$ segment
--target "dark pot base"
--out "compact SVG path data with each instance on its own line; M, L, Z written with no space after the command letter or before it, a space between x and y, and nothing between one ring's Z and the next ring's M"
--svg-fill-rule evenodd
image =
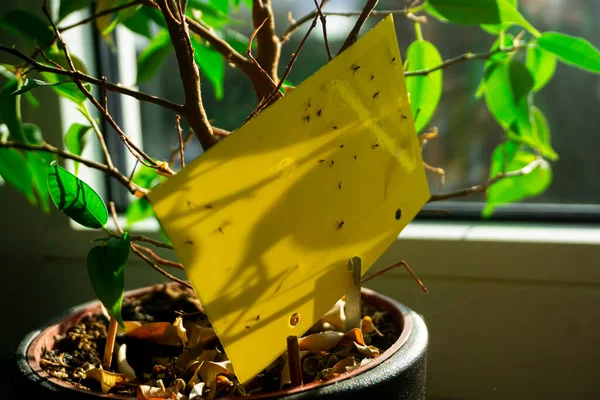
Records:
M424 322L418 314L394 300L367 289L363 289L363 296L368 302L386 310L403 328L401 336L395 344L370 363L363 367L332 380L279 392L250 397L246 399L278 399L287 400L382 399L415 400L425 399L426 358L428 342L428 333ZM72 400L90 400L94 398L133 399L130 397L102 395L78 389L56 379L48 377L38 366L42 345L51 346L54 334L64 331L90 312L99 311L99 302L93 301L70 309L55 319L44 328L30 333L21 342L11 363L11 385L15 394L24 399L30 398ZM127 293L126 296L134 296L153 289L145 288Z

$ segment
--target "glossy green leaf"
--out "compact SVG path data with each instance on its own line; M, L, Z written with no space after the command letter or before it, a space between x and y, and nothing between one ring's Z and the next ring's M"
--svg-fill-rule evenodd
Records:
M228 8L226 4L224 7L199 0L188 0L188 13L197 14L200 20L209 26L219 30L222 27L235 21L228 16ZM195 10L198 12L195 13L191 10Z
M571 36L556 32L544 32L538 39L538 44L540 48L554 54L563 62L591 72L600 73L600 51L587 40L582 38Z
M137 69L137 84L149 81L154 76L155 76L162 67L167 58L173 49L168 31L165 28L157 33L151 40L147 47L139 54Z
M475 25L484 24L496 24L501 22L501 16L497 0L428 0L426 4L426 10L435 12L434 16L439 15L451 22L459 24Z
M103 37L108 37L113 30L120 24L125 22L138 13L138 12L142 7L142 5L138 5L136 6L128 7L114 14L114 18L111 22L101 33Z
M20 96L15 96L11 95L19 88L19 82L16 80L12 80L7 82L0 93L0 117L9 130L11 139L20 143L27 143L23 132L21 117Z
M476 98L480 98L484 93L486 89L485 82L485 78L496 64L495 60L496 61L500 61L508 59L511 56L505 52L499 52L492 55L489 60L485 62L484 69L484 76L481 81L475 95ZM514 35L506 33L508 34L503 35L503 44L505 48L514 46ZM489 51L494 51L498 49L500 45L500 38L498 38L493 44Z
M551 53L542 49L537 46L530 46L527 50L526 65L533 77L535 83L532 90L536 92L542 89L551 79L554 74L556 67L556 57Z
M167 26L164 17L160 11L155 8L151 7L142 7L141 12L150 20L157 24L159 27L166 28Z
M526 174L512 177L507 177L493 184L487 191L486 204L481 215L485 218L489 218L497 207L505 204L518 201L541 194L548 188L552 180L552 174L550 166L547 162L543 161L541 165ZM520 170L537 160L537 156L533 154L521 151L516 153L512 159L508 162L506 171L509 172ZM505 153L497 148L492 155L492 166L489 170L502 171L505 160ZM497 174L490 174L491 177Z
M533 106L531 108L531 134L527 136L520 135L516 135L515 139L520 140L524 143L536 149L545 157L553 161L558 160L558 155L551 145L551 138L549 125L543 113L537 107Z
M11 185L25 196L31 204L36 204L37 202L34 190L34 185L32 173L27 160L23 153L13 148L6 148L0 147L0 174L7 183Z
M70 14L76 11L89 7L91 4L91 0L61 0L59 10L59 20L63 19Z
M194 58L199 67L201 72L211 83L215 91L215 96L217 100L222 99L224 93L223 86L225 70L225 64L223 58L220 53L211 46L205 44L194 35L191 38L192 45L194 49Z
M106 42L110 46L114 45L110 34L102 34L111 25L114 14L109 14L95 19L96 28ZM94 13L98 13L105 10L115 7L126 1L127 0L97 0L95 8Z
M100 228L105 225L108 219L108 214L106 206L98 194L87 184L63 168L54 163L50 167L48 178L48 185L51 197L56 207L76 222L86 227L96 229Z
M123 21L123 25L133 32L148 38L152 38L153 34L150 28L150 19L147 14L141 11L139 11Z
M35 79L28 79L26 78L23 85L19 89L12 93L12 95L18 95L23 94L37 88L42 87L49 87L59 85L64 83L67 81L61 81L50 83L43 81Z
M143 165L139 165L137 172L133 176L132 182L138 186L148 189L152 189L156 185L161 182L166 178L158 174L156 169L147 167Z
M524 130L523 134L529 134L530 129L529 116L529 101L528 96L534 84L531 75L525 66L521 63L514 60L505 62L501 61L495 63L490 70L486 71L485 84L485 98L489 111L505 130L517 123L518 129Z
M50 208L49 191L47 183L47 178L50 166L55 159L54 154L43 152L35 152L31 151L26 153L33 180L33 185L39 201L40 208L46 213L50 213Z
M228 15L229 11L229 0L209 0L209 4L224 14ZM240 0L234 0L234 4L237 8L239 6Z
M127 226L131 227L134 223L142 221L155 216L153 209L151 205L147 200L143 199L136 199L130 203L125 213L126 217Z
M0 18L0 30L6 30L15 34L21 37L24 37L41 47L45 46L53 40L53 32L48 23L37 15L31 12L17 9L14 9L9 11Z
M408 92L410 93L410 100L412 113L415 118L415 127L417 134L429 123L435 112L442 94L442 69L424 76L417 76L407 77L406 83ZM442 58L438 50L432 43L423 40L419 40L411 43L407 51L408 71L413 71L420 70L437 66L442 63Z
M86 125L77 123L73 123L69 128L65 136L65 144L68 150L73 154L77 155L81 155L87 143L88 135L89 131L93 128L89 125ZM74 167L75 175L78 175L79 162L74 162Z
M504 171L504 165L508 170L508 163L512 161L517 153L521 148L522 146L520 142L512 140L507 140L506 142L501 144L497 146L492 155L491 160L490 170L489 177L492 178L496 177L499 174Z
M125 267L130 251L130 238L128 233L124 233L121 238L111 237L102 245L93 247L89 250L86 261L88 273L92 286L98 298L107 310L110 315L115 318L122 327L124 326L121 313L122 303L124 291L124 273Z
M74 82L65 82L65 83L51 87L59 96L66 98L78 104L83 104L87 99L84 93L81 92ZM57 48L54 48L45 53L49 58L60 65L65 69L69 69L69 65L63 52ZM48 83L55 83L64 81L66 78L52 73L44 72L40 74ZM87 73L87 69L84 63L75 55L70 54L76 69L84 73ZM91 90L91 85L87 83L83 85L89 90Z
M506 30L510 27L511 23L502 23L500 24L482 24L481 27L484 31L491 34L495 36L499 35L502 30ZM504 0L516 8L518 3L517 0Z

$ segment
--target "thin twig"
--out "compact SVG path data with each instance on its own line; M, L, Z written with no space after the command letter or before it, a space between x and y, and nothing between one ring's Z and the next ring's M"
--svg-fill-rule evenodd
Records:
M129 176L129 182L131 182L132 181L138 165L139 165L139 162L136 158L136 161Z
M520 49L528 46L528 43L518 45L514 46L505 48L500 48L484 53L466 53L450 59L444 61L439 65L431 68L413 71L408 71L404 73L405 77L418 76L422 76L427 75L438 70L469 60L488 59L495 54L504 52L509 53Z
M328 57L329 61L331 61L333 57L331 51L328 40L326 25L326 19L319 4L318 4L317 0L313 0L322 25L324 38L324 42Z
M8 141L4 143L0 142L0 148L15 148L32 151L40 151L55 154L63 158L79 162L86 166L103 172L121 183L134 195L141 195L141 197L145 197L148 191L132 183L127 177L122 174L115 168L111 168L107 165L92 161L57 148L47 143L39 145L32 145Z
M72 79L92 84L98 86L103 86L102 80L88 75L78 71L72 71L66 70L51 60L46 60L58 66L57 69L39 62L16 49L5 46L0 43L0 50L20 58L30 64L33 68L41 72L48 72L62 76L66 76ZM181 112L182 106L165 99L141 92L113 83L107 82L107 89L113 92L120 93L135 98L140 101L152 103L175 112Z
M138 5L142 4L142 0L133 0L133 1L119 5L114 7L108 8L93 14L90 16L70 25L64 26L59 27L59 30L64 33L66 31L74 28L88 23L97 19L98 18L115 13L128 8ZM56 40L56 37L52 40Z
M428 290L423 283L412 270L408 264L404 260L397 263L382 270L376 272L361 281L362 285L363 284L385 273L390 270L401 266L404 267L411 276L417 283L425 293L428 293Z
M176 124L178 133L179 145L179 152L180 156L181 168L182 170L185 166L184 155L184 144L183 140L181 127L180 123L180 119L181 119L179 114L177 114L176 117Z
M255 37L260 30L268 20L268 18L264 18L266 19L260 25L255 28L249 39L247 47L246 53L248 56L256 66L273 84L275 87L275 83L269 75L255 58L252 54L251 48Z
M299 45L295 53L292 54L283 75L280 80L278 84L272 93L267 97L261 101L255 110L250 114L246 120L247 121L251 119L273 102L276 98L281 97L280 89L287 78L297 58L299 53L302 49L311 32L316 26L318 18L318 13L315 13L312 23L306 33ZM321 0L321 6L322 6L325 0Z
M521 176L526 175L539 167L543 166L545 162L542 158L539 158L522 168L521 169L505 173L500 173L487 181L477 185L452 192L442 194L432 195L428 201L428 203L460 197L463 197L471 194L485 191L493 184L505 178Z
M374 9L378 3L378 0L367 0L367 1L353 28L349 34L346 40L339 50L338 55L357 41L360 31L362 27L371 14Z
M173 267L182 270L184 269L182 264L176 262L171 260L165 259L157 255L154 251L147 247L142 245L134 244L135 247L139 250L143 251L156 261L158 264Z
M193 289L192 285L170 274L161 268L157 265L139 250L138 250L134 244L131 245L131 250L143 260L153 268L161 274L171 280L189 289Z
M152 244L155 246L160 248L164 248L173 250L173 246L170 245L157 240L153 239L143 236L133 236L130 238L132 242L144 242Z
M252 11L252 17L253 25L257 33L257 59L262 70L266 71L267 76L274 82L278 82L278 68L281 51L281 44L275 30L275 20L272 8L272 0L253 0ZM258 26L264 26L263 30Z
M120 234L123 235L124 231L121 226L119 222L117 213L115 205L113 201L109 201L109 207L113 221L114 222L117 229Z

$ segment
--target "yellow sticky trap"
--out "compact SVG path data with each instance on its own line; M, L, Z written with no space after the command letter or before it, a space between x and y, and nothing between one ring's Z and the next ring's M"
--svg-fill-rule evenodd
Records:
M361 257L363 275L427 201L429 194L417 136L415 132L392 18L389 16L352 46L318 71L295 89L149 194L154 208L176 251L241 382L247 382L284 352L288 335L301 336L352 287L352 272L348 270L348 261L354 256Z

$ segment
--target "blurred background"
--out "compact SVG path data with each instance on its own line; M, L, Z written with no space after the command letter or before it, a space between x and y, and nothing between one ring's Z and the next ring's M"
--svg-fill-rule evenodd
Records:
M381 268L405 258L431 291L425 296L403 272L390 272L385 278L373 280L371 287L393 296L425 316L430 332L428 391L430 399L595 399L600 391L599 375L600 281L600 162L596 153L600 146L600 77L558 63L555 77L536 97L536 103L549 120L553 145L561 159L552 165L554 177L551 187L542 196L502 209L492 221L480 221L482 194L434 207L455 211L452 217L421 218L412 224L376 265ZM58 312L94 297L85 268L85 255L95 234L74 227L54 209L49 216L27 204L18 192L0 184L0 261L4 274L1 292L5 320L0 351L5 361L26 332L38 327ZM471 61L444 69L444 88L440 105L430 125L438 127L441 137L430 142L423 155L428 164L446 169L446 191L480 183L488 178L491 152L503 139L503 132L489 114L483 100L474 98L483 70L483 61ZM109 46L88 26L68 32L66 38L73 52L85 60L91 74L132 86L136 85L136 62L149 40L120 27L113 34L114 46ZM112 94L108 97L113 118L154 157L165 160L178 145L173 113ZM520 11L540 31L554 30L583 37L600 47L600 2L596 0L519 0ZM203 77L203 95L207 113L214 125L233 131L257 105L251 86L242 73L226 66L223 97L218 99L211 83ZM475 27L461 27L432 20L423 26L423 36L437 46L444 60L468 52L487 52L496 38ZM24 105L23 118L43 127L46 141L61 144L68 125L79 118L48 89L35 92L43 106L36 109ZM328 61L320 27L314 30L287 81L297 86ZM176 101L184 98L172 53L157 76L139 86L140 90ZM274 0L278 32L289 26L288 11L296 19L313 10L312 0ZM106 198L114 199L122 213L131 199L123 188L86 169L83 176ZM134 259L127 270L127 287L132 288L162 281L161 277ZM328 37L335 52L355 22L354 18L328 17ZM131 169L132 161L113 133L103 128L118 165ZM414 37L413 24L399 16L395 22L402 55ZM0 16L14 8L27 9L41 16L41 0L1 1ZM363 0L331 0L324 11L362 10ZM309 24L299 29L283 47L282 72ZM234 29L250 36L249 10L243 5L232 17L241 21ZM28 45L6 31L0 31L0 43L28 50ZM378 10L402 9L404 1L380 0ZM187 163L200 154L200 146L193 140L186 150ZM137 229L156 236L156 226L142 224ZM438 191L438 176L430 175L431 192ZM15 63L14 59L0 52L0 63ZM86 10L64 22L74 22L89 14ZM99 150L91 145L86 154L93 157ZM364 30L379 20L372 17Z

